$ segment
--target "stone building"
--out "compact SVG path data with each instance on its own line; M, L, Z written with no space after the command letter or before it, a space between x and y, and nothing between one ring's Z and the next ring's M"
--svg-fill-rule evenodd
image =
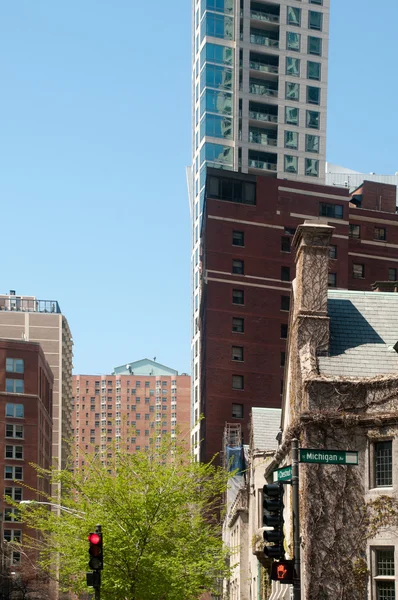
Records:
M398 514L397 510L398 480L396 465L398 458L398 296L396 283L377 284L374 291L328 290L329 259L328 255L334 229L326 223L305 222L297 231L293 243L296 249L296 277L293 288L282 413L283 436L275 458L266 470L267 477L279 466L290 463L291 439L298 437L301 448L358 451L358 465L314 464L300 463L300 492L302 600L380 600L395 599L398 568ZM287 513L286 517L287 555L291 557L292 534ZM286 486L286 507L290 506L290 486ZM272 598L283 597L273 593Z

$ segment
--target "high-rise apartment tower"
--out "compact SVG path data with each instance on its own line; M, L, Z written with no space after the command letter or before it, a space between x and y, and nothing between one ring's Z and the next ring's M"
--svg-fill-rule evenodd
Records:
M203 205L207 166L253 174L323 184L325 179L326 122L329 13L330 0L193 0L193 113L192 166L188 176L192 225L192 283L193 287L192 354L192 421L196 422L199 412L199 353L200 253L201 216Z
M73 343L67 319L62 313L57 301L49 300L39 300L33 296L26 296L18 295L12 290L8 295L0 295L0 338L12 340L22 340L40 343L46 359L54 376L52 414L53 427L52 432L52 464L66 467L69 450L69 442L72 436L72 351Z

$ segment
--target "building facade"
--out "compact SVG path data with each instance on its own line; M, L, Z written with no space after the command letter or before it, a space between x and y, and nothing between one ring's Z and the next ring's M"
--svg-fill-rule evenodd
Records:
M54 375L53 396L53 429L52 452L53 464L65 467L68 454L68 441L71 437L72 385L72 352L73 342L67 320L56 301L39 300L32 296L21 296L12 291L7 295L0 295L0 338L39 342L46 358Z
M325 177L327 87L328 73L329 0L192 0L192 163L187 173L191 220L192 247L191 258L192 306L191 333L191 374L199 372L200 364L199 306L200 302L200 240L207 167L295 180L324 183ZM194 437L199 435L199 426L196 417L200 395L200 376L193 382L191 416Z
M397 280L398 256L398 217L395 212L395 186L366 182L350 196L348 190L317 185L209 169L202 229L201 278L198 283L201 289L201 304L198 325L201 340L200 367L193 372L193 384L200 389L200 397L194 397L194 420L202 413L205 417L193 431L193 441L201 460L209 460L222 449L223 430L226 422L241 422L245 444L247 440L250 410L252 406L280 408L281 403L286 355L291 287L295 274L294 256L291 251L292 241L297 227L307 218L317 218L334 225L335 231L329 251L329 286L335 288L369 290L376 280Z
M379 600L396 598L398 563L398 487L396 474L398 419L398 357L397 352L398 326L398 295L387 290L397 290L397 282L377 282L376 291L328 290L328 253L335 232L332 226L307 221L298 230L293 243L298 254L291 315L285 390L282 409L282 428L281 443L266 476L283 464L290 464L290 450L292 437L298 438L302 448L314 449L329 454L339 450L358 452L358 464L300 464L300 522L302 594L303 600L321 597L330 600L337 598ZM290 511L290 486L286 486L285 513ZM291 529L287 526L287 553L291 555Z
M45 469L49 469L52 463L52 418L53 374L39 343L7 340L0 339L0 412L3 416L0 422L0 465L3 475L0 488L1 497L9 496L15 500L36 500L40 499L32 489L41 491L45 494L50 494L50 484L45 478L37 476L36 470L31 466L31 462ZM9 558L11 565L23 564L23 557L19 550L12 546L12 542L23 541L23 525L19 522L17 510L2 502L1 543L2 556ZM11 545L7 553L7 544Z
M84 455L94 451L103 453L103 461L106 462L109 444L123 440L131 452L148 450L150 442L157 435L156 441L160 441L161 435L170 435L189 446L190 416L190 376L186 374L178 375L177 371L148 359L145 359L114 368L114 375L73 375L73 429L76 449L75 467L84 467Z

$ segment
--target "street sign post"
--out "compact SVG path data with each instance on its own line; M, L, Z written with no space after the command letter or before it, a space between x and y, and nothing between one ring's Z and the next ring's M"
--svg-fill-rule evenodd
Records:
M299 451L300 459L299 457L300 462L305 463L337 464L340 465L358 465L358 451L346 451L323 449L312 449L300 448Z

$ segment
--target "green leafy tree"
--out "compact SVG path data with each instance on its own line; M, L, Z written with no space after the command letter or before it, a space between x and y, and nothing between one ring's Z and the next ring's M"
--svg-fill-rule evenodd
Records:
M185 448L179 447L172 439L162 439L160 446L153 441L148 452L130 453L124 444L114 445L101 455L86 454L84 468L73 472L66 470L38 471L41 476L50 478L52 483L60 484L62 491L62 507L58 512L39 502L58 502L37 492L37 502L20 505L23 520L32 531L32 535L24 537L23 543L27 551L37 550L41 568L59 580L62 589L79 593L87 590L85 578L89 560L87 534L95 530L96 524L101 524L103 533L104 565L101 590L103 600L189 600L199 598L204 590L211 591L219 579L228 575L219 519L222 495L227 487L228 475L225 471L212 465L194 462Z

